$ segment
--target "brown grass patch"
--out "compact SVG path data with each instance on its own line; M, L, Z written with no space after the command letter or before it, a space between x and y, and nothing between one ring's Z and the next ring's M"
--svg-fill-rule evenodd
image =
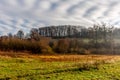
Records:
M26 58L26 59L30 58L35 59L39 59L43 61L77 61L86 62L99 61L103 61L101 60L108 62L112 62L120 60L120 56L118 55L37 55L26 53L18 52L14 53L16 52L0 52L0 58L4 58L2 57L9 58Z

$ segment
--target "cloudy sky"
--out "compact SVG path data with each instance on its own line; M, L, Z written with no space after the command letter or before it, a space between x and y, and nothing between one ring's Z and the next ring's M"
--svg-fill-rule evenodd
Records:
M0 35L6 34L11 32L12 33L16 33L17 31L17 30L21 29L26 32L30 30L32 27L37 28L50 25L61 25L68 24L75 25L90 26L94 23L97 22L102 21L118 26L120 26L120 0L0 0Z

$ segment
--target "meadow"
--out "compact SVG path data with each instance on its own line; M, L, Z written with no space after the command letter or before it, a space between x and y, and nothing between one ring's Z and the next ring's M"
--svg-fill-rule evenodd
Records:
M57 55L36 55L24 53L17 52L19 53L7 52L0 52L0 80L120 80L120 56L116 55L112 56L113 55Z

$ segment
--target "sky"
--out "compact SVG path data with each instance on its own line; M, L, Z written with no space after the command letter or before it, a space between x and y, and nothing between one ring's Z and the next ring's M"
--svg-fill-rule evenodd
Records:
M104 22L109 23L116 26L120 26L120 0L0 0L0 35L6 35L7 33L11 33L15 34L18 30L22 30L27 33L31 28L37 28L52 25L78 25L90 27L93 24L99 22Z

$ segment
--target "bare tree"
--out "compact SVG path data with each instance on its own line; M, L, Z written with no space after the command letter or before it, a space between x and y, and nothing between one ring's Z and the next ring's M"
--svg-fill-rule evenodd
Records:
M24 32L21 30L19 30L16 35L18 38L23 39L24 37Z
M11 38L13 37L12 33L8 33L8 37Z
M35 28L32 28L30 32L30 36L32 40L33 39L37 41L41 40L40 39L40 37L39 30Z

